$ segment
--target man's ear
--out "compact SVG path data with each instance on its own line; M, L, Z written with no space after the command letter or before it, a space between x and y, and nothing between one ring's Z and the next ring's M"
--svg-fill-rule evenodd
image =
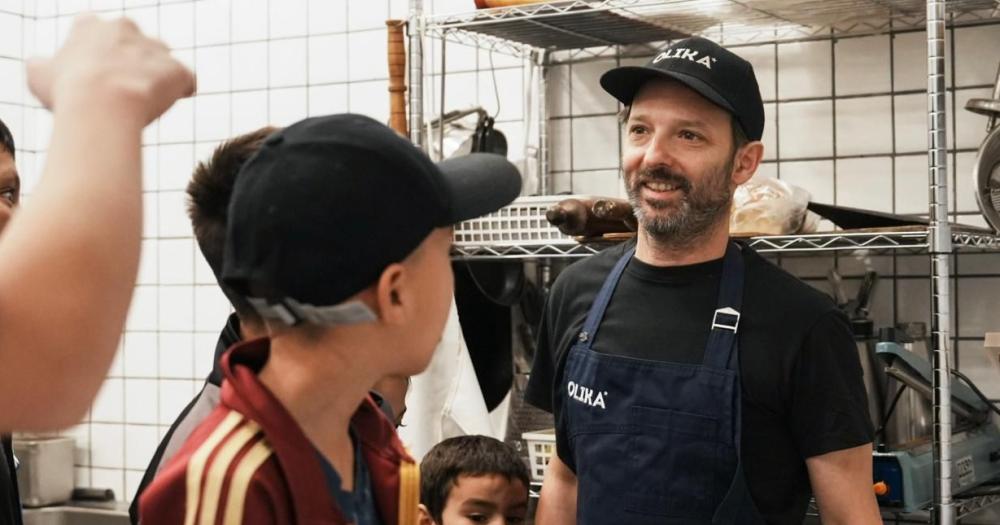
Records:
M761 141L753 141L744 145L737 151L733 160L733 168L732 181L735 186L741 185L751 179L758 168L763 156L764 147Z
M437 525L432 518L428 509L423 503L418 506L418 511L419 515L418 520L418 525Z
M410 296L409 289L409 276L407 270L402 264L392 263L383 270L374 291L380 319L384 323L397 325L405 322L411 314L410 310L414 302Z

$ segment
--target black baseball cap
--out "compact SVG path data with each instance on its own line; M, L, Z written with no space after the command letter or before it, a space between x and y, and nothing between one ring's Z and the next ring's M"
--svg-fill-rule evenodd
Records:
M434 163L424 152L386 126L363 115L341 114L306 119L272 134L241 169L231 198L222 279L226 284L249 299L265 317L280 317L292 324L304 320L317 321L307 313L342 302L376 282L387 265L404 260L435 229L487 214L509 204L520 192L521 178L517 168L500 155L477 153ZM267 308L279 306L278 315L268 315ZM337 314L328 319L335 323Z
M749 140L760 140L763 134L764 122L764 110L759 88L752 65L746 60L705 38L692 37L672 43L643 66L625 66L612 69L603 74L600 80L601 85L607 92L626 105L630 105L643 83L654 78L669 78L680 82L712 102L733 114Z

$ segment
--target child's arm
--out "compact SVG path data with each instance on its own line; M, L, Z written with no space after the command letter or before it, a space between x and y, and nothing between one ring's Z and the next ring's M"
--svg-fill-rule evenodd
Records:
M551 458L547 467L535 518L536 525L572 525L576 523L577 496L577 476L554 454Z

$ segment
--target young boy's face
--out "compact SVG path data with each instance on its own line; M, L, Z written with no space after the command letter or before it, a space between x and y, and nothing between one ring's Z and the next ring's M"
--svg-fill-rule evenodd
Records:
M415 375L427 367L435 349L441 339L449 313L452 300L454 279L451 268L450 253L453 236L453 228L436 228L407 259L405 263L412 271L411 283L414 297L418 299L419 305L406 334L406 343L411 350L410 354L414 362L408 367L397 371L397 375Z
M520 479L509 479L504 475L492 474L477 476L460 475L457 479L449 495L442 513L442 522L436 525L462 525L473 524L510 525L523 523L526 517L528 500L528 489Z
M12 155L0 146L0 232L5 227L19 200L20 194L20 180L18 176Z

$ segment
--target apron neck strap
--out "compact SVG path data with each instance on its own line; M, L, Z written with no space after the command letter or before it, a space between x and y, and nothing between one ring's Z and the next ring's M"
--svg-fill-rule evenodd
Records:
M605 280L589 311L581 332L578 337L578 342L584 344L589 350L595 338L597 330L622 274L635 252L634 245L624 253Z
M745 271L741 249L735 242L729 242L724 259L717 306L712 318L710 332L704 356L704 366L721 369L734 369L736 365L734 358L741 315Z

